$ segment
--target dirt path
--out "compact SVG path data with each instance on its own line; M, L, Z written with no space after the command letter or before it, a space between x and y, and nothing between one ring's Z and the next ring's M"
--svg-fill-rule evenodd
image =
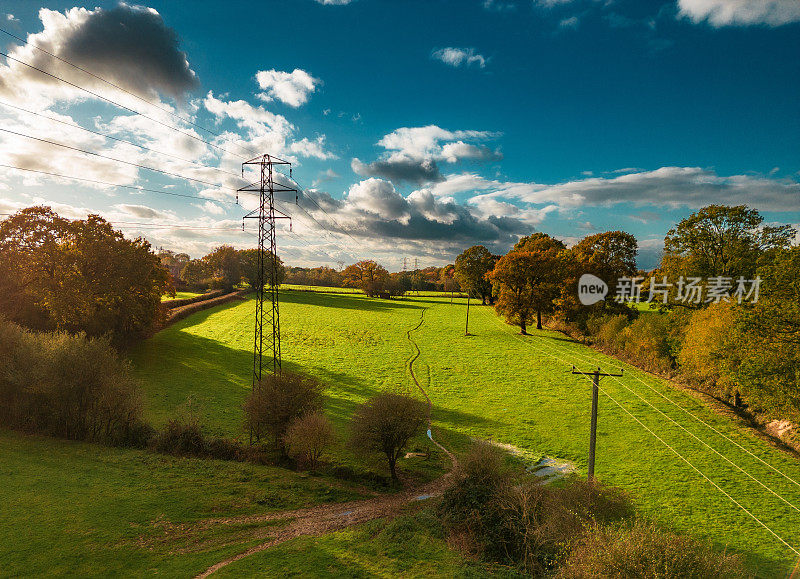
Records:
M432 482L388 496L382 496L372 499L316 506L310 508L259 515L204 520L198 524L206 528L216 525L227 525L289 520L288 524L278 529L269 527L253 538L265 537L266 541L230 558L213 565L196 577L203 578L232 563L298 537L305 536L319 536L351 526L379 518L395 516L408 504L441 495L451 484L453 469L457 464L456 457L434 439L431 430L431 418L432 404L430 398L420 384L414 371L414 362L421 356L421 351L410 334L424 325L424 309L419 324L407 332L407 337L416 352L409 360L407 366L414 382L428 402L428 435L432 442L448 456L451 462L451 470Z

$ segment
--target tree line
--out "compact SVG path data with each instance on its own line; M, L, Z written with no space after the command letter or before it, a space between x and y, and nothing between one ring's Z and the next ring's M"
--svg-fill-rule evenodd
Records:
M490 304L524 335L533 323L540 329L544 318L553 328L562 329L651 370L676 377L758 417L800 419L800 255L795 229L787 225L766 224L758 211L744 206L709 205L691 214L667 232L659 266L648 273L637 268L638 242L633 235L619 230L587 236L572 247L542 232L522 237L506 255L494 256L483 245L466 249L455 261L455 277L464 290ZM593 274L609 286L606 298L586 306L579 301L578 282L584 274Z

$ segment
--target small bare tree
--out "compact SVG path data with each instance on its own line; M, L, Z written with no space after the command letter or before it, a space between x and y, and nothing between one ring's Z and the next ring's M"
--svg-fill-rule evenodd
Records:
M306 414L320 410L322 405L322 388L318 380L298 374L284 372L279 374L265 376L246 400L244 407L246 418L246 425L256 437L271 436L277 449L283 450L282 445L283 437L292 421Z
M392 479L397 481L396 463L410 439L418 433L426 422L427 416L426 406L420 401L406 396L389 393L381 393L358 407L353 418L351 428L351 447L359 453L382 453L386 455Z
M288 455L300 463L308 466L311 470L315 470L323 453L332 444L334 437L334 433L332 425L322 412L316 411L295 419L289 426L283 439Z

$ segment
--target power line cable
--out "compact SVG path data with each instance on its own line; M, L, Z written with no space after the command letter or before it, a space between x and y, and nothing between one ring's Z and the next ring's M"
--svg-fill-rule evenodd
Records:
M634 373L628 374L642 384L691 417L734 445L789 481L800 487L800 483L779 469L764 460L725 434L681 406L669 397L654 388L640 377ZM629 366L629 369L638 370L635 366Z
M94 73L48 51L4 29L0 28L0 32L18 40L31 47L74 68L83 72L98 80L137 99L195 127L235 145L251 154L257 154L253 149L249 149L240 144L235 142L212 130L174 112L169 109L152 102Z
M231 201L218 200L206 197L177 193L161 190L146 188L134 185L127 185L67 175L47 171L4 164L0 164L1 167L22 171L36 173L61 178L85 182L102 185L129 189L137 191L148 192L178 197L209 201L227 205L236 205Z
M198 141L206 144L218 150L233 156L244 159L243 156L232 153L224 148L174 126L119 103L100 94L85 88L44 70L13 57L1 51L0 56L4 56L8 59L23 65L78 89L120 108L128 111Z
M140 164L112 157L84 149L38 137L14 131L0 127L0 131L57 146L105 159L164 174L169 176L194 182L222 189L220 184L203 180Z
M113 136L81 126L81 125L54 118L39 112L33 111L0 100L0 105L8 107L74 128L115 141L124 143L150 152L169 157L204 168L209 169L233 176L241 180L244 180L242 176L234 172L204 164L169 153L153 149L143 145L128 140Z
M716 483L670 445L654 432L623 406L614 398L600 387L600 391L648 432L688 465L702 477L761 526L797 555L800 555L800 551L793 547L779 535L763 522ZM547 350L544 350L545 354L562 362L567 365L567 361L551 353L547 354ZM520 341L540 351L541 349L529 342L522 340ZM512 337L519 339L515 334Z

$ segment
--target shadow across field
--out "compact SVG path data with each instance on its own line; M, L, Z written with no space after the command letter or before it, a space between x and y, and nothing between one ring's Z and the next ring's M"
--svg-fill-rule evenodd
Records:
M399 309L419 309L422 307L408 303L403 303L399 300L387 300L347 294L327 294L287 290L279 293L279 302L306 304L320 307L346 309L365 311L389 311Z

